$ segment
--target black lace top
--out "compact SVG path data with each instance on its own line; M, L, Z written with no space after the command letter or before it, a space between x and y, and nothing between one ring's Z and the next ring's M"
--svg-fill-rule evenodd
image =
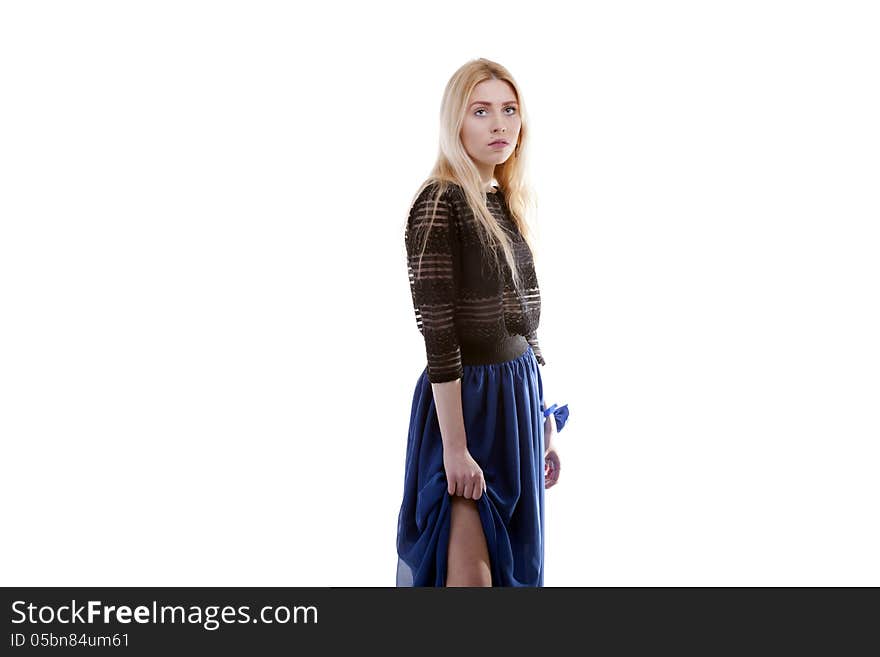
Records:
M440 197L419 268L419 256L438 191L437 183L433 183L422 191L411 208L405 231L408 270L417 327L424 337L429 381L433 383L447 382L462 377L464 365L510 360L522 354L530 344L538 362L544 364L537 337L541 306L539 288L531 251L510 216L503 194L500 190L487 194L487 208L499 223L513 238L514 251L522 282L519 294L514 290L510 273L502 254L500 258L503 275L498 274L476 233L476 219L470 211L459 185L450 185Z

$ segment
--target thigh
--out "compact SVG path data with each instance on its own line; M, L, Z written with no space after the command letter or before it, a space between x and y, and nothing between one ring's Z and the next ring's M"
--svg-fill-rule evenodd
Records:
M469 573L469 577L477 576L488 577L491 586L490 563L487 544L477 505L477 501L454 494L452 498L451 520L448 558L450 575L456 576L463 571Z

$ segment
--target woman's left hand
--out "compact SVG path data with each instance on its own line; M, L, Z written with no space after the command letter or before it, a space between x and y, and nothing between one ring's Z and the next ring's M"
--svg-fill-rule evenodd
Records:
M545 419L545 466L544 470L545 478L545 489L548 489L557 483L560 471L560 461L558 452L557 452L554 439L557 432L555 420L552 414Z
M551 445L545 452L545 489L548 489L557 483L560 470L560 462L558 453L555 447Z

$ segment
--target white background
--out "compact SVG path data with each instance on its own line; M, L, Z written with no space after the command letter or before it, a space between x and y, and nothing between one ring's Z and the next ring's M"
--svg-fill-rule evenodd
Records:
M562 478L547 494L546 586L673 585L880 585L878 512L880 205L880 24L870 2L326 3L304 12L301 2L9 2L0 9L0 488L2 496L0 585L392 586L409 409L425 354L409 298L402 232L409 201L435 159L440 98L449 76L469 58L486 57L507 65L521 86L533 133L532 176L539 200L542 371L548 400L570 404L571 419L559 438Z

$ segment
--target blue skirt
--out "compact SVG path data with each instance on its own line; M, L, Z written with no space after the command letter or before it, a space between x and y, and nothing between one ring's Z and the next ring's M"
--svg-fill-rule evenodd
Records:
M487 487L477 503L489 553L493 586L543 586L544 562L544 455L543 382L533 350L530 345L523 354L509 361L483 365L464 365L461 385L463 416L469 452L483 471ZM416 383L412 404L406 455L403 498L398 517L397 544L398 561L396 586L445 586L452 501L443 465L443 445L431 385L424 369Z

